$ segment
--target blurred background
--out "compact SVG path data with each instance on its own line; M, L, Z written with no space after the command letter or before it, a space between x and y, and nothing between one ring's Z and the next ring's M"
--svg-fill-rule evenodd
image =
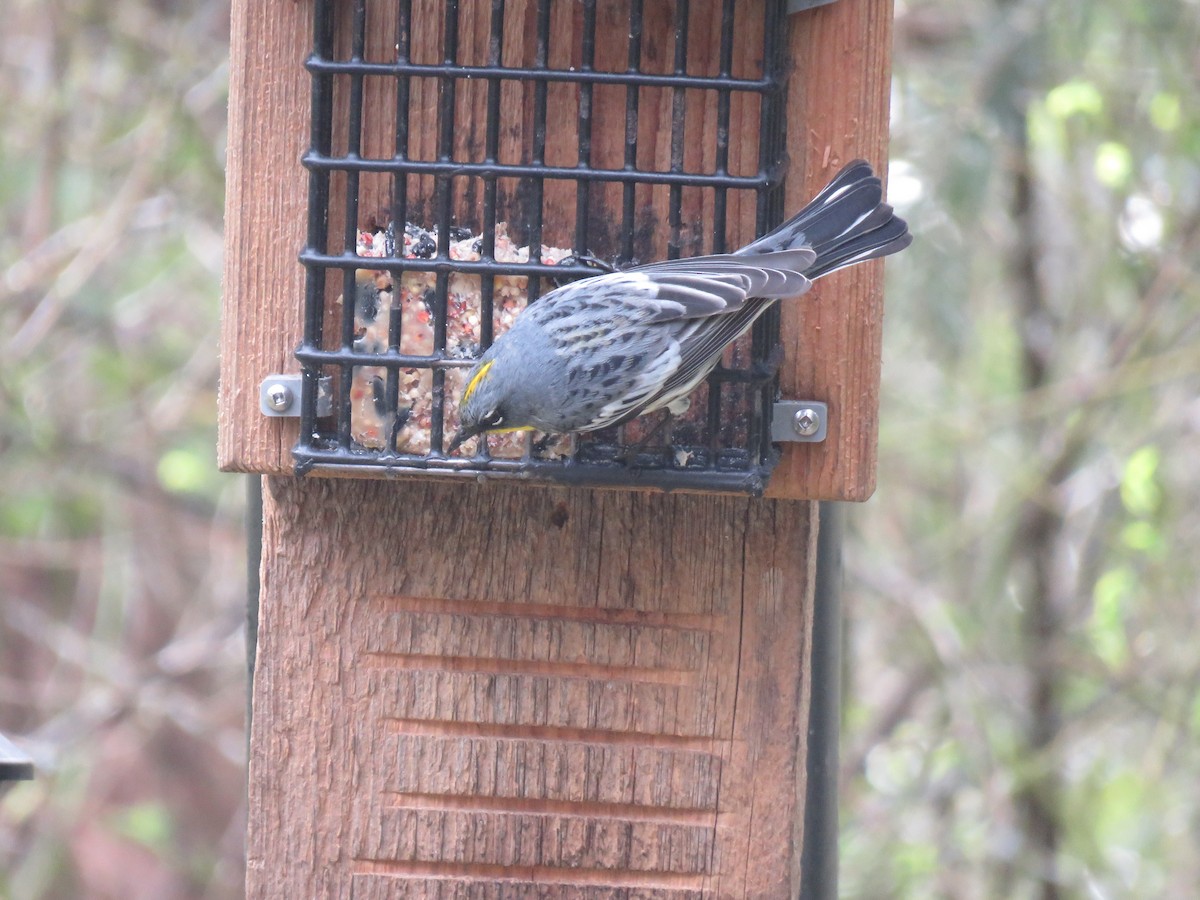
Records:
M879 489L869 504L847 509L845 675L841 764L841 894L856 898L1065 898L1192 897L1200 880L1200 658L1194 639L1200 617L1200 8L1196 0L1120 0L897 0L890 196L919 237L909 252L889 262ZM227 0L12 0L0 40L0 729L36 759L38 777L0 792L0 898L226 898L242 894L247 479L214 471L215 403L228 29Z

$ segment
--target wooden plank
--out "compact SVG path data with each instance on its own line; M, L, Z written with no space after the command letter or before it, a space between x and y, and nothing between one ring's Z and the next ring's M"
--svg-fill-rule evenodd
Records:
M816 533L815 503L496 486L266 478L261 618L251 741L248 897L661 898L790 897L798 888L812 580Z
M263 417L259 409L258 384L269 374L299 372L299 365L291 355L301 339L304 271L295 258L306 237L307 178L298 161L308 144L309 77L302 65L312 46L311 2L255 3L250 0L233 0L231 12L231 59L226 181L226 229L218 421L218 466L227 471L284 473L292 470L291 448L297 437L296 420Z
M768 496L862 501L870 497L875 486L882 345L882 262L871 262L823 278L800 302L783 304L782 341L786 360L780 372L783 397L823 400L831 405L828 438L821 444L789 444L768 488ZM788 210L797 209L816 193L842 165L859 156L868 159L880 174L886 176L893 6L892 0L840 0L832 4L792 16L789 41L792 63L788 99L788 145L791 155L786 191Z

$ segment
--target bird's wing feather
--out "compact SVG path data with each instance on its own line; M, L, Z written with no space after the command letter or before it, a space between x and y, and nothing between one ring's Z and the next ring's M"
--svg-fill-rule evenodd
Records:
M804 274L816 258L811 248L802 248L759 255L726 255L680 259L656 263L630 270L625 274L646 276L663 293L680 284L718 296L725 301L722 309L710 311L698 306L694 313L690 306L682 317L689 318L695 315L707 315L713 312L733 312L751 297L783 298L801 295L811 286Z
M594 327L597 310L602 309L615 326L654 324L734 313L752 298L779 298L797 296L807 291L812 283L803 273L815 259L811 249L803 248L756 256L715 256L667 261L575 282L558 289L531 306L529 314L552 329L574 331L577 326Z
M626 421L640 414L661 392L662 384L671 378L678 369L680 361L680 348L677 342L671 341L663 348L663 352L651 358L646 366L638 372L628 390L602 407L595 417L602 427Z
M713 368L724 348L748 329L773 301L768 298L754 298L732 315L698 322L691 328L676 337L681 349L679 364L676 369L663 385L662 394L668 397L693 389Z
M802 248L760 255L717 256L675 260L608 274L563 286L530 306L513 328L535 325L543 329L567 365L569 382L607 387L607 383L628 385L622 394L598 409L591 419L596 427L617 423L662 406L662 398L692 387L707 374L725 346L746 330L775 299L803 294L812 284L803 272L815 260L811 249ZM638 342L613 345L612 334L639 335Z

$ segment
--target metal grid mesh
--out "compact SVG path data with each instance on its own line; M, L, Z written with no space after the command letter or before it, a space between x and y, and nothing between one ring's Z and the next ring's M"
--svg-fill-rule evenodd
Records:
M726 357L694 399L695 415L651 439L658 416L572 439L556 456L529 438L518 457L446 455L448 372L466 368L494 339L496 277L525 277L530 303L551 283L596 274L591 259L602 258L620 267L642 260L727 250L731 204L752 212L758 235L781 221L783 4L724 1L643 4L643 0L602 4L589 0L579 4L374 0L316 0L312 57L312 147L303 160L310 173L307 245L300 257L307 270L304 342L295 354L302 364L301 437L294 451L299 474L314 469L344 474L430 473L760 493L778 454L770 444L768 415L775 388L770 364L778 333L778 312L772 309ZM408 273L433 273L424 301L432 330L432 353L402 353L405 323L398 301L388 311L386 348L369 351L356 342L360 227L366 218L385 219L397 237L369 266L398 281ZM418 373L431 395L427 453L397 447L394 428L382 447L365 447L352 431L354 378L367 368L387 373L375 380L373 402L396 424L408 415L400 385L406 373ZM456 274L479 277L479 341L472 354L452 352L447 337L451 280ZM609 40L614 15L629 34L622 65L596 66L598 27ZM367 150L363 136L380 133L363 98L388 98L391 147ZM499 262L495 257L499 220L534 250L525 262ZM403 228L424 216L436 239L416 258L403 256ZM613 104L613 91L623 92L622 141L597 128L597 102ZM451 244L462 224L478 226L478 259L451 259ZM333 416L317 418L317 383L320 376L334 375ZM647 146L647 121L670 115L669 146ZM545 265L536 250L550 241L573 252L559 265ZM382 22L395 27L385 55L368 48ZM752 112L755 133L735 132L734 107ZM364 190L384 194L383 210L365 215ZM562 133L574 139L576 160L563 159ZM485 46L466 45L460 30L465 21L476 44L486 32ZM573 123L561 114L564 95L576 109ZM565 31L555 19L566 6L573 19ZM525 57L507 48L521 32ZM738 45L747 33L762 36L753 48ZM731 146L744 159L741 172L731 161ZM695 19L719 27L697 30Z

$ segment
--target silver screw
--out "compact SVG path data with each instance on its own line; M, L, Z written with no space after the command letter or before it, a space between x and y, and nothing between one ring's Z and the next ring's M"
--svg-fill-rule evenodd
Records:
M821 425L820 413L811 408L802 408L793 415L793 427L797 434L804 437L812 436L818 432Z
M268 386L266 390L266 396L268 404L275 412L284 412L290 407L293 401L293 391L284 384L275 383Z

